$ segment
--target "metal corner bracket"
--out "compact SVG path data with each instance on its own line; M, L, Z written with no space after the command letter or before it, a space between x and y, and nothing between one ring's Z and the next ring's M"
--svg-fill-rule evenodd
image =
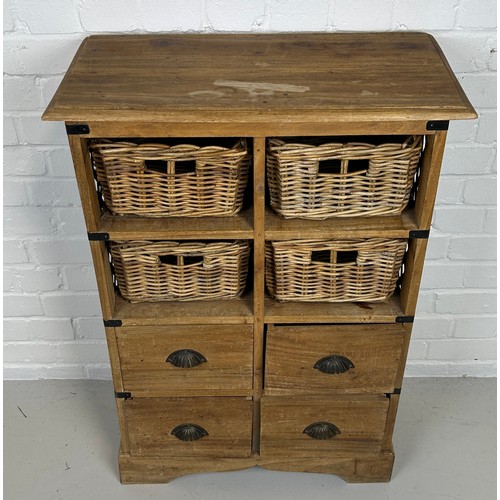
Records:
M413 323L414 321L414 316L398 316L395 318L395 322L398 323L404 324L407 323Z
M68 135L85 135L90 133L90 128L88 124L66 124L66 131Z
M443 131L448 130L449 126L449 121L445 120L437 120L433 121L428 121L426 125L426 130L433 131Z
M118 327L122 326L122 322L121 320L113 319L111 320L103 320L104 326L107 327Z
M132 395L131 392L115 392L115 398L121 398L126 400L128 399L132 399Z

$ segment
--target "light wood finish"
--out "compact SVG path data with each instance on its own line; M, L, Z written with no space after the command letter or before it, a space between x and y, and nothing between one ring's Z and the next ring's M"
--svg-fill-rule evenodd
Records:
M254 231L254 269L253 273L254 305L254 402L252 451L258 452L260 445L260 400L263 388L264 350L264 325L265 253L264 231L265 225L265 138L255 137L253 147L254 166L253 175Z
M99 203L94 181L92 168L90 162L90 157L88 151L88 141L77 136L68 135L68 140L73 161L74 168L87 229L89 232L96 231L99 224L101 209Z
M204 457L245 457L251 455L252 403L251 398L205 398L140 398L125 401L125 406L131 455L138 456ZM171 433L175 428L185 424L194 424L202 427L208 434L195 441L183 441Z
M127 327L115 328L124 388L132 393L133 397L158 397L176 394L194 395L219 394L221 390L239 395L241 390L252 391L252 349L253 345L252 326L223 325L201 326L183 326L178 325L167 327ZM170 354L187 349L194 351L202 355L205 360L196 365L187 367L177 366L174 360L167 362Z
M385 325L354 325L268 326L266 344L266 369L265 382L266 394L365 393L379 394L393 392L407 333L402 325ZM340 360L340 372L326 372L315 366L318 362L327 356L346 357L351 363ZM327 364L323 369L329 369Z
M266 298L265 305L265 323L394 323L397 317L403 315L399 295L396 293L385 302L374 302L370 303L358 302L331 303L323 302L308 303L304 302L279 302L270 298Z
M91 241L89 242L93 260L102 312L104 319L109 319L112 317L115 306L115 296L112 272L111 271L108 251L105 243L100 241Z
M401 305L404 315L413 316L415 315L424 263L427 244L427 239L416 239L410 240L406 257L405 270L403 277L401 291Z
M390 481L394 459L394 452L390 450L383 450L380 454L352 456L331 455L327 457L288 457L266 458L255 455L248 458L211 458L157 457L133 456L121 450L119 455L120 475L122 484L159 483L166 483L180 476L196 473L200 471L209 472L234 471L251 467L256 465L271 470L336 474L348 482L356 483L369 482L385 482Z
M288 457L301 456L310 456L314 457L329 456L333 453L340 455L380 453L389 403L385 396L338 396L333 397L313 397L305 396L287 397L275 396L262 398L261 454L264 458L282 456ZM319 422L327 422L337 427L340 433L328 439L314 439L303 431L310 425Z
M389 407L387 417L386 426L384 432L384 437L382 445L382 449L390 449L392 446L392 437L394 429L396 418L397 410L400 398L399 394L392 394L388 395L389 401Z
M105 138L128 137L142 138L195 137L245 137L264 136L268 137L285 136L332 136L375 135L428 134L432 135L436 132L427 130L427 123L423 115L418 121L392 121L330 122L327 115L323 121L311 122L271 122L265 118L254 121L248 121L243 118L239 121L225 122L184 123L180 122L171 123L155 122L114 122L88 121L90 132L83 137L94 138ZM239 117L230 117L233 121ZM76 124L70 120L67 124Z
M78 53L78 60L69 70L44 115L44 119L72 121L107 121L152 122L188 122L203 123L244 121L318 122L382 121L443 120L476 117L475 113L452 73L437 51L434 39L425 33L394 32L389 33L282 34L276 35L166 35L118 36L100 35L88 37Z
M390 238L408 241L412 230L429 230L445 143L447 120L477 117L433 37L423 33L397 32L389 33L352 33L211 35L99 35L86 38L44 115L44 120L64 120L67 126L86 125L88 129L67 127L88 232L106 233L109 240L91 242L104 319L117 327L106 327L115 391L132 393L132 399L116 398L121 434L120 473L123 483L166 482L179 475L208 471L235 470L258 465L271 469L333 473L353 482L389 481L393 464L392 436L427 243L426 239L410 239L401 287L386 302L277 302L266 295L264 284L265 243L292 240L350 240L354 238ZM415 136L426 136L415 203L399 215L330 218L326 220L283 219L266 207L265 144L273 139L306 136L325 141L363 135L368 143L376 136ZM203 138L244 138L253 149L252 184L248 186L242 211L233 217L169 218L118 216L100 208L88 146L91 139L138 140L155 143L169 137L184 143ZM108 252L112 243L142 241L247 241L254 250L248 289L240 299L130 304L115 291ZM167 351L188 348L204 353L208 361L193 368L174 368L165 362ZM348 357L355 366L340 375L326 375L311 367L322 354ZM342 433L325 440L315 440L302 432L307 425L330 419ZM170 434L177 424L199 422L209 433L197 441L182 441ZM332 426L321 425L321 432L334 433Z
M396 376L395 389L401 389L403 383L403 379L406 365L407 358L409 350L413 323L408 323L403 325L405 331L404 338L403 347L399 364L398 372Z
M418 186L418 194L415 209L417 223L421 229L429 229L431 224L440 171L445 146L447 131L443 131L427 138L427 144L421 167L421 173Z
M115 328L107 327L109 328L105 328L105 333L107 342L108 352L110 360L111 369L114 387L115 391L120 392L124 391L121 365L120 361L120 357L117 340L115 332Z
M266 239L275 241L301 239L315 239L330 238L347 239L355 237L376 237L399 238L408 238L409 232L418 228L414 216L414 211L409 209L399 216L361 217L356 217L321 220L308 220L306 224L304 219L283 219L268 208L265 215L266 221L265 235Z
M346 481L350 483L367 483L386 482L391 479L392 471L394 460L394 452L391 450L383 450L380 454L366 455L360 454L356 456L344 456L341 454L330 454L327 456L302 458L300 457L283 457L263 459L259 460L258 465L267 469L285 471L335 474L341 477Z
M139 240L172 240L229 239L253 239L253 210L247 207L238 216L230 217L205 217L199 218L171 217L162 219L132 216L116 216L106 213L101 217L97 231L109 234L110 239L118 241Z
M209 300L205 301L142 303L132 304L117 294L113 319L120 320L124 326L170 325L175 324L181 325L210 324L253 324L253 294L245 294L242 298L230 300L219 301Z

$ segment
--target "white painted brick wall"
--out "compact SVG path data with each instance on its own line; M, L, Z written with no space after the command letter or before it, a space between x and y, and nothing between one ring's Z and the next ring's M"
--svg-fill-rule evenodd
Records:
M40 115L55 91L81 41L90 33L127 32L223 32L409 30L427 31L436 38L481 118L476 121L452 122L423 278L407 372L408 376L495 376L496 299L496 1L492 0L421 0L415 3L404 0L247 0L110 0L103 2L96 0L4 0L4 304L5 378L110 378L110 373L95 280L63 124L40 122Z

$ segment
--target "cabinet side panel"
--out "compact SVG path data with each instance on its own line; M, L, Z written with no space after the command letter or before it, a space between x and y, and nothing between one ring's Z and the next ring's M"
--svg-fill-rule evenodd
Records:
M415 210L417 223L420 229L429 229L431 222L433 213L441 167L444 151L447 133L446 131L440 131L432 135L426 135L426 141L427 141L422 162Z
M115 308L115 293L109 257L105 242L97 241L91 241L90 244L93 260L101 305L102 312L104 319L111 319Z
M88 140L80 138L78 135L68 135L68 140L71 152L82 205L87 228L89 232L96 231L99 224L101 212L90 159L88 152Z

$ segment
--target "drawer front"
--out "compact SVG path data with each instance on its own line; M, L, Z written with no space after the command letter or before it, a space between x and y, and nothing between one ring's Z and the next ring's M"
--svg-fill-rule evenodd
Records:
M116 328L116 335L121 365L124 390L132 392L133 396L205 395L211 391L216 395L218 390L231 391L252 390L252 353L253 349L252 326L236 325L208 325L204 326L137 327L124 327Z
M380 453L388 411L389 399L383 396L341 396L325 398L297 397L264 397L261 402L261 455L266 456L331 456L331 453L343 454L368 453Z
M252 400L244 398L203 398L137 398L125 401L125 411L131 455L147 456L218 457L245 457L251 454L252 417Z
M266 370L265 387L268 394L303 393L371 393L376 394L393 392L407 333L403 325L389 325L282 326L278 327L269 326L267 334L266 353Z

